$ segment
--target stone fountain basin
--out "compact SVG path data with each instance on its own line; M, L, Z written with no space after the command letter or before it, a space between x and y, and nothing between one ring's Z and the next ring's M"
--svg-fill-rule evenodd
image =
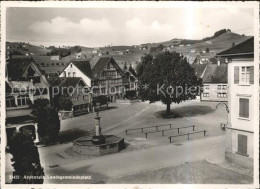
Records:
M125 139L114 135L104 135L105 141L105 143L103 144L93 144L93 138L90 136L81 137L73 141L73 150L80 154L85 155L91 155L98 156L113 153L119 152L121 150L125 148L124 140Z

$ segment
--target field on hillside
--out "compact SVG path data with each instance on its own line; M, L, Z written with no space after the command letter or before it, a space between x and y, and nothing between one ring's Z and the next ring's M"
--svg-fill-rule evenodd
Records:
M191 50L195 50L197 52L201 51L199 50L204 50L208 47L210 51L215 51L215 53L218 53L229 48L231 48L233 43L236 45L250 38L250 36L245 36L239 35L231 32L229 33L225 33L211 40L203 42L198 43L194 43L196 44L189 46L175 47L170 51L175 51L180 52L184 54L187 54L191 52Z
M16 52L20 53L24 55L27 53L33 53L35 55L45 55L46 53L52 51L49 49L47 49L43 47L39 46L32 45L27 43L18 43L14 42L14 43L7 42L6 45L10 53Z

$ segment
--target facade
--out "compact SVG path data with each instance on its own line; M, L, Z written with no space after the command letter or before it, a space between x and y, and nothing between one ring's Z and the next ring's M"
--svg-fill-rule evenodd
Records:
M212 59L215 55L216 54L211 52L205 53L207 52L201 52L203 53L198 53L196 56L196 57L193 62L193 64L206 64L211 62L211 57Z
M91 84L94 97L100 96L103 95L108 96L111 102L115 102L116 99L121 98L124 96L124 89L126 88L127 84L127 79L124 74L123 70L122 70L114 59L114 58L109 56L107 57L101 57L96 63L92 70L92 78L93 76L92 85Z
M59 77L74 77L83 78L81 79L85 82L88 87L91 87L91 76L92 78L90 62L87 60L80 61L76 60L72 61L61 71Z
M26 57L26 58L13 59L9 59L6 66L6 86L5 90L6 96L6 125L7 143L15 132L22 131L27 131L31 132L35 142L38 142L37 125L33 120L31 113L32 110L30 106L36 100L40 98L44 98L50 100L50 84L43 73L33 61L31 58Z
M83 79L79 77L57 77L53 78L49 78L50 81L53 86L59 88L59 94L58 92L54 93L60 96L68 96L69 98L72 102L72 110L71 110L74 116L77 116L89 113L91 111L92 107L92 95L91 95L89 86L85 83Z
M127 83L126 89L126 93L125 97L129 98L127 97L133 98L131 97L136 97L137 85L138 81L137 76L131 65L130 66L128 70L126 66L126 69L123 69L125 76L128 79L126 80L128 84Z
M253 169L254 145L253 146L254 136L254 121L256 118L254 107L255 100L254 91L254 87L256 83L254 81L254 40L255 39L251 38L229 49L218 54L219 57L228 58L228 87L229 85L228 94L228 99L229 115L226 134L226 151L225 155L227 161L238 164L244 167Z
M228 91L227 93L228 88L227 79L227 71L228 69L227 64L223 64L219 65L215 64L204 64L200 65L192 65L195 70L197 76L203 79L203 91L200 97L201 101L223 102L227 101L228 95Z

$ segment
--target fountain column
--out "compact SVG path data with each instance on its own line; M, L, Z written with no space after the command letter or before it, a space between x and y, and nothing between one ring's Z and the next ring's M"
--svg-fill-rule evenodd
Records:
M99 112L96 113L95 122L95 132L96 130L95 134L96 136L100 136L101 135L100 120Z

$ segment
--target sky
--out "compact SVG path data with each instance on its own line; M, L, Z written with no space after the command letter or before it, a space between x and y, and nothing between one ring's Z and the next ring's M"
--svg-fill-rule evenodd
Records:
M254 21L253 10L246 8L152 8L60 8L26 8L22 7L16 8L7 8L6 17L6 33L7 41L16 42L28 42L32 44L48 46L53 45L57 46L70 45L78 45L90 47L100 47L110 45L139 45L145 43L159 42L166 41L176 38L187 39L200 39L211 36L217 31L221 29L231 29L232 32L248 35L253 35L254 31L253 25Z

